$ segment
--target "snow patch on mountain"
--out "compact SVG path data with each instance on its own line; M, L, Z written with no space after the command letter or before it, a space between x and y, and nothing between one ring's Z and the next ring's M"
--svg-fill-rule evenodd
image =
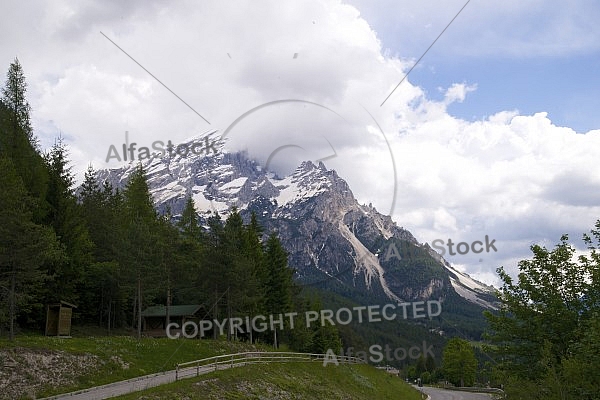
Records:
M291 176L281 179L277 179L272 176L268 177L272 184L280 190L279 194L275 199L280 207L306 200L329 190L331 186L329 181L326 176L320 176L314 172L320 168L310 162L303 162L294 172Z
M345 266L354 265L354 280L363 276L366 289L381 291L392 301L401 301L400 296L407 298L422 298L443 290L444 282L449 289L448 280L439 279L422 283L421 287L405 288L401 272L395 271L386 273L376 254L371 253L366 246L371 246L378 238L404 240L419 246L426 246L431 255L447 270L452 288L465 299L488 308L497 308L492 299L493 289L452 268L448 262L426 245L420 245L411 233L395 224L389 216L383 215L370 205L359 205L346 182L322 163L303 162L291 175L281 178L270 172L264 171L244 153L227 153L221 147L219 153L214 155L149 159L142 163L146 171L151 193L159 210L169 210L176 219L182 212L187 196L192 196L197 210L203 219L216 210L225 218L232 206L245 211L252 202L253 208L269 224L287 238L288 251L294 256L300 276L310 276L314 270L333 278ZM106 179L115 187L123 189L131 173L137 167L137 163L129 163L118 169L99 171L99 181Z
M443 266L450 272L450 280L452 285L456 292L464 298L470 301L488 308L494 309L498 309L497 304L486 300L478 296L478 294L488 295L493 292L493 288L482 283L472 278L467 274L457 270L447 263Z
M241 177L239 178L233 179L233 180L222 185L221 185L219 189L227 193L236 193L245 183L248 179L247 177Z

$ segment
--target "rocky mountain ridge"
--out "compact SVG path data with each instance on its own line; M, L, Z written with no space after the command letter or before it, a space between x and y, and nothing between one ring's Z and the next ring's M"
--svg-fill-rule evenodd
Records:
M422 244L407 230L398 226L391 218L380 213L372 205L359 205L347 183L333 170L328 170L324 164L305 161L290 175L282 178L264 169L242 152L226 152L223 140L213 137L219 150L214 154L154 157L141 162L147 173L149 186L159 212L169 211L176 218L181 214L187 197L192 196L202 221L215 212L225 215L234 205L246 218L254 211L267 230L275 230L289 253L290 266L296 270L296 277L301 284L333 289L352 297L368 298L373 302L394 302L454 298L456 294L471 303L489 309L497 308L492 288L458 271L426 244ZM138 162L131 162L121 168L99 171L99 180L108 180L115 187L123 187Z

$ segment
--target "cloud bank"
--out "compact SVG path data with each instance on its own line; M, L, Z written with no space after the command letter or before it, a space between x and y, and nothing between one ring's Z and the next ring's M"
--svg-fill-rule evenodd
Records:
M493 270L501 264L514 272L517 260L528 256L530 243L556 243L563 232L578 239L600 215L600 170L594 167L600 157L600 130L579 134L569 128L556 126L543 110L531 115L521 115L515 110L507 110L478 121L466 121L452 116L447 107L456 102L469 102L469 93L477 90L476 82L458 82L442 90L443 99L435 101L407 78L381 108L380 104L415 62L390 55L356 7L334 0L293 2L281 1L176 1L167 6L159 2L106 2L90 0L74 4L64 1L48 3L36 2L9 7L0 31L0 63L6 67L18 55L27 75L35 129L43 145L49 146L60 133L66 140L79 178L89 163L100 169L119 166L105 161L110 144L121 145L127 130L132 141L149 144L156 140L182 141L213 128L222 131L252 109L227 135L230 150L245 150L263 162L279 147L290 145L273 157L271 167L284 174L304 160L322 160L347 180L360 202L371 203L427 243L437 239L472 242L488 235L497 241L498 253L448 258L459 268L488 283L498 283ZM160 80L161 84L132 60L130 56ZM104 37L101 32L123 49L130 57ZM561 35L576 35L575 29ZM394 194L394 175L398 190Z

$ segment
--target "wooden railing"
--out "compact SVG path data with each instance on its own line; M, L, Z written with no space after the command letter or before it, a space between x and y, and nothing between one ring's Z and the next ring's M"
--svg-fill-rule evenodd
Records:
M216 356L188 362L177 364L175 380L193 376L199 376L201 371L222 369L251 364L262 363L285 362L317 362L326 360L327 354L284 352L245 352L239 353ZM335 358L338 363L353 364L365 363L361 358L336 355ZM328 363L334 363L332 358Z

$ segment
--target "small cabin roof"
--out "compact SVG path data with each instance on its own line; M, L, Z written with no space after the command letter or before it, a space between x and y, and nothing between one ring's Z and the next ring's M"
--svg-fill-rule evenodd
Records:
M173 305L169 307L169 313L170 317L191 316L196 314L202 307L201 305ZM142 317L166 317L166 312L167 308L163 305L154 305L156 306L151 306L142 311Z

